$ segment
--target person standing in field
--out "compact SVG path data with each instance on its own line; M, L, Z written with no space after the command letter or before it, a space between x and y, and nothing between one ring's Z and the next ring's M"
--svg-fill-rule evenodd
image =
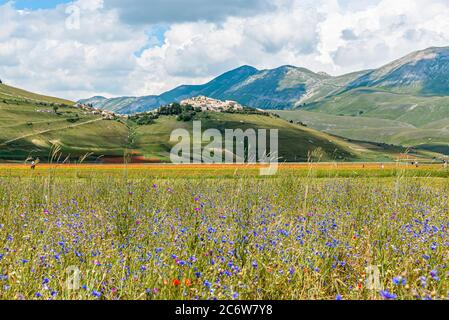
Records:
M36 162L33 160L31 163L31 170L35 170L36 166Z

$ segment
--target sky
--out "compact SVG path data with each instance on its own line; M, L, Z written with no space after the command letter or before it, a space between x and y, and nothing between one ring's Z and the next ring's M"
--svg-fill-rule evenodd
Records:
M293 65L337 75L360 70L376 68L414 51L434 46L449 46L449 0L172 0L22 0L10 1L0 0L0 79L9 84L32 91L74 100L99 95L108 97L121 96L138 96L159 94L182 84L198 84L206 82L225 72L243 65L251 65L262 70L286 65Z

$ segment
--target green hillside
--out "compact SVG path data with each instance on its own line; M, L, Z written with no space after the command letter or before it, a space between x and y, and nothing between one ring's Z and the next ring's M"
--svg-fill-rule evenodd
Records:
M279 112L277 113L288 120L302 121L316 129L349 138L420 148L435 151L449 155L449 96L418 96L391 92L370 88L358 88L349 91L328 97L318 102L309 104L300 108L299 113Z
M38 157L44 161L49 159L52 151L57 145L60 150L59 160L67 159L74 161L89 153L88 161L121 162L126 154L130 160L141 162L169 162L169 153L173 146L169 140L172 130L180 128L192 129L192 121L180 121L174 116L162 116L146 125L138 125L137 121L118 116L113 120L106 120L101 116L74 106L73 102L35 94L8 86L2 85L0 100L0 161L23 161L30 157ZM350 141L297 124L293 124L277 117L260 114L240 114L209 112L197 112L193 119L201 121L203 130L214 128L222 132L226 129L279 129L279 161L307 161L312 153L316 160L327 161L386 161L395 159L405 148L373 143ZM419 152L418 156L431 157L438 156L428 152ZM447 123L439 121L437 125L444 131L447 127ZM404 125L404 129L414 129L412 125ZM382 125L387 126L391 123L384 119ZM328 127L320 130L332 132ZM330 123L332 115L326 115ZM319 113L306 112L311 116ZM322 120L316 119L315 124ZM397 124L401 122L391 122Z
M201 121L203 130L211 128L219 129L223 133L225 129L264 129L268 128L279 129L279 153L281 157L280 161L295 161L299 162L308 161L309 153L320 150L320 161L387 161L395 159L399 153L404 152L406 148L356 141L350 141L309 128L299 125L289 123L281 119L258 115L242 115L222 113L205 113L196 118ZM135 148L141 151L143 156L147 158L155 157L162 160L167 160L172 146L168 140L171 130L181 127L191 131L193 122L178 122L175 117L161 117L153 125L136 127ZM434 154L419 152L418 156L433 158Z
M369 88L358 88L344 93L332 96L315 103L311 103L300 109L302 110L313 111L335 115L344 116L360 116L381 119L394 120L411 124L415 126L420 126L449 117L449 96L415 96L407 94L401 94Z
M287 120L301 121L313 128L348 138L379 142L437 151L449 155L449 85L447 76L449 69L449 47L430 48L412 53L380 68L359 74L356 78L339 89L325 95L315 94L306 103L298 104L296 108L297 112L277 112Z
M25 102L23 101L28 101L31 103L41 102L48 103L52 103L70 105L74 105L75 103L71 101L63 99L56 98L32 93L24 90L9 86L5 84L0 84L0 100L4 102L9 100L20 101Z
M39 103L0 101L0 159L7 160L24 160L29 156L39 157L43 159L47 158L53 144L61 144L65 156L70 155L78 157L92 151L98 154L109 153L122 154L123 140L127 132L122 124L111 121L104 121L101 117L85 114L80 110L73 107L59 107L56 114L52 105L43 105Z

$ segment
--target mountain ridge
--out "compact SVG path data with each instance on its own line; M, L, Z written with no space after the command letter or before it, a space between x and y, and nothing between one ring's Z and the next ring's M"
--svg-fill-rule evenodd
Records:
M198 96L207 96L211 98L222 100L233 100L250 107L264 109L278 109L293 108L307 93L307 86L314 88L319 86L324 81L338 81L353 74L358 76L359 72L346 75L335 77L322 73L316 73L306 68L286 65L273 69L267 69L259 70L247 64L227 72L202 85L182 85L161 94L138 97L119 97L107 99L98 99L103 97L94 97L77 101L83 104L92 104L96 107L126 114L145 112L173 102L179 102L187 98ZM350 79L344 83L354 79Z
M272 69L258 69L249 65L245 65L222 74L207 83L198 85L182 85L159 95L152 95L140 97L120 97L108 99L101 97L96 97L80 100L79 103L91 103L97 107L125 114L130 114L149 111L170 103L197 96L204 96L221 100L234 100L241 104L254 108L265 109L286 110L298 108L311 104L315 107L321 103L340 96L346 92L353 92L357 93L364 88L368 88L373 92L385 92L405 94L413 96L449 96L449 47L432 47L422 50L413 52L403 57L376 69L358 71L337 76L332 76L322 72L317 73L306 68L289 65L285 65Z

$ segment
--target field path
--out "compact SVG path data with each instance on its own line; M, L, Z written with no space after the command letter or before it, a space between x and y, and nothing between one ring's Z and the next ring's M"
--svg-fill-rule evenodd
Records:
M54 129L49 129L29 134L24 135L1 143L0 146L5 146L13 142L24 139L34 136L51 132L63 130L80 126L96 122L103 120L103 118L97 118L99 119L95 119L84 122L66 126L66 127Z
M37 121L31 122L34 124L32 125L39 124L43 124L48 123L53 124L61 122L65 122L67 120L65 119L60 119L56 120L47 120ZM26 122L20 122L22 123L18 123L10 125L0 126L0 128L13 128L25 125L28 123Z

